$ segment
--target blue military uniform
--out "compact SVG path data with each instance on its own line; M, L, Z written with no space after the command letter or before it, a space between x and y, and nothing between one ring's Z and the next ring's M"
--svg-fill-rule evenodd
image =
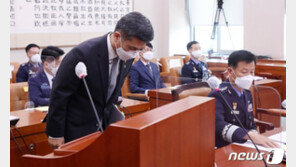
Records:
M28 81L30 77L35 76L37 72L42 70L42 65L39 63L35 66L29 62L21 64L17 72L16 77L16 82L26 82Z
M203 80L207 80L208 79L210 75L206 63L205 63L201 61L195 61L192 59L191 59L182 67L181 74L182 80L181 78L182 84L184 84L191 83Z
M141 60L140 60L133 64L129 73L130 91L133 93L145 93L145 90L164 88L165 86L162 81L160 75L158 68L156 64L151 62L149 63L151 68L151 69L149 67L145 66ZM149 71L149 70L151 70L153 71Z
M233 142L237 142L241 143L247 141L242 138L246 135L245 131L240 127L239 122L235 118L234 113L238 117L247 131L252 131L250 130L256 131L256 126L254 122L253 111L253 104L251 92L248 90L244 90L241 95L229 82L228 80L221 84L219 91L214 90L208 95L211 97L215 97L216 101L215 102L215 144L217 148L222 147L229 144ZM233 109L233 114L227 105L228 104ZM222 99L221 93L227 102L227 103Z
M49 81L43 69L42 71L36 74L36 76L31 77L28 82L29 90L29 96L30 100L34 102L35 107L40 106L45 106L49 105L50 96L50 92L51 90Z

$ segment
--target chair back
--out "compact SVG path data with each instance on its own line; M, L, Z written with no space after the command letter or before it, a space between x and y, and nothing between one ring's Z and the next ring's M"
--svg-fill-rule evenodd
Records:
M19 83L11 83L10 86L10 111L13 111L25 109L25 104L28 100L29 102L28 89L28 82L21 82Z
M16 83L16 74L20 66L20 63L15 62L11 62L10 64L12 72L11 70L11 73L12 77L10 79L10 83Z

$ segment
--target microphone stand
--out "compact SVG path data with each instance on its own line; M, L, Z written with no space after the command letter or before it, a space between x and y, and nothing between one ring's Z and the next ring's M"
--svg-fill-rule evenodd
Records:
M242 128L245 132L252 143L255 147L258 153L261 154L261 153L257 146L250 136L249 135L245 128L239 119L233 111L230 105L229 105L224 97L219 90L220 89L216 89L219 94L222 98L225 103L226 103L228 107L231 111L231 112L235 117L235 118L239 123ZM269 167L268 166L265 160L264 156L262 156L262 159L264 163L265 167Z
M96 109L91 95L85 79L85 76L82 76L82 79L84 84L87 91L87 93L89 97L92 107L96 117L97 121L99 125L97 131L99 131L103 132L102 124L100 120Z

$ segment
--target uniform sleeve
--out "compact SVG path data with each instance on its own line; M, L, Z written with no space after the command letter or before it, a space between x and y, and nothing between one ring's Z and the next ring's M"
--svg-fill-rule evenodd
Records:
M129 75L129 79L130 85L129 83L130 89L130 91L133 93L145 93L145 90L147 89L144 89L140 87L139 88L140 77L138 71L137 71L135 66L133 65L130 70Z
M191 71L188 65L185 64L182 68L181 73L181 75L182 79L181 77L182 84L193 83L194 81L193 77L192 79Z
M38 82L34 79L36 78L30 78L28 82L29 90L29 95L30 101L33 101L35 107L40 106L45 106L49 105L49 98L43 98L42 95L40 88L40 84L38 84Z
M234 125L230 123L226 122L225 116L226 106L223 105L224 102L223 102L222 98L220 98L218 93L213 91L209 96L211 97L215 97L216 101L215 99L215 129L216 137L230 143L235 142L243 142L247 140L243 139L243 138L246 134L244 130L238 126Z
M75 67L79 61L82 61L78 54L75 51L77 50L72 50L66 55L61 64L58 70L55 78L55 82L53 84L50 99L49 111L48 113L46 131L47 135L53 137L64 137L65 121L66 116L68 103L70 98L74 93L77 89L81 81L75 74Z
M16 82L27 82L28 80L28 75L24 67L21 65L18 70L16 76Z

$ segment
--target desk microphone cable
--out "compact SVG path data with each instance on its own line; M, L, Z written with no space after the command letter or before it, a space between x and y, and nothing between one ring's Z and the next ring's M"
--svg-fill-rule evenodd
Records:
M24 154L24 153L16 139L14 135L13 134L12 130L10 128L10 132L15 143L20 151L23 156Z
M18 128L14 126L10 126L12 127L17 131L21 138L24 144L30 153L31 154L33 154L31 150L25 141L23 136Z

